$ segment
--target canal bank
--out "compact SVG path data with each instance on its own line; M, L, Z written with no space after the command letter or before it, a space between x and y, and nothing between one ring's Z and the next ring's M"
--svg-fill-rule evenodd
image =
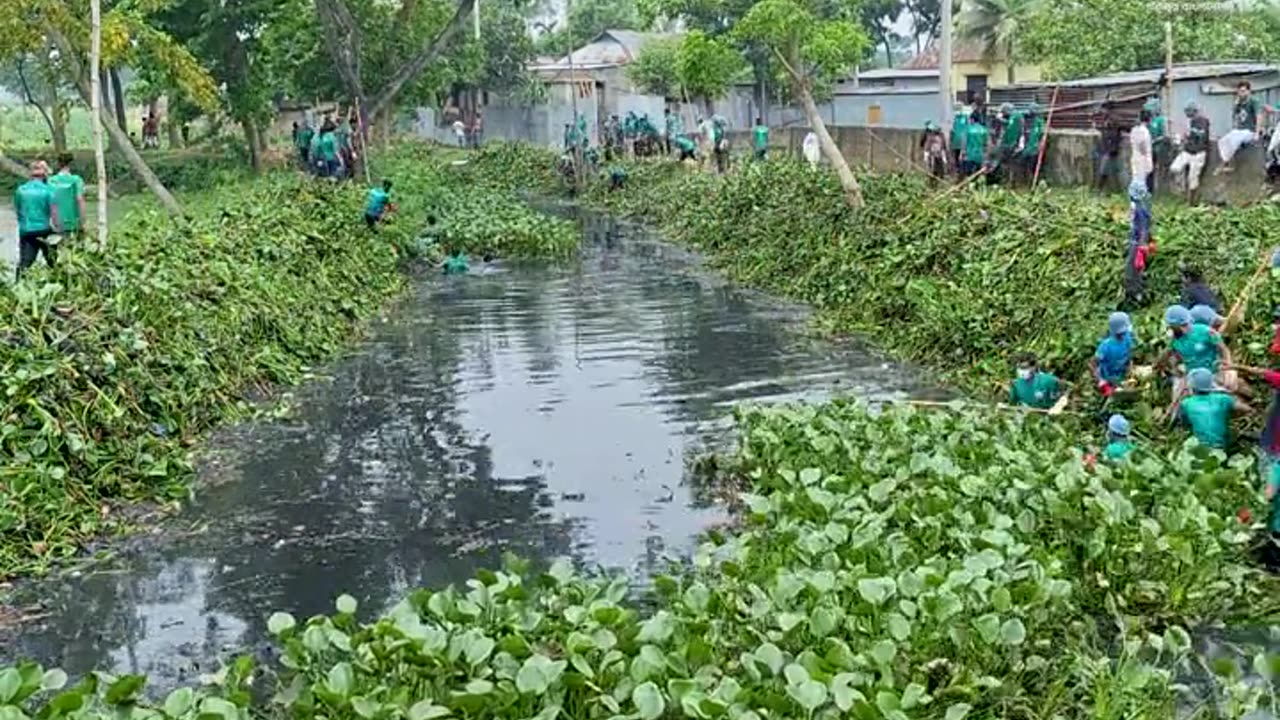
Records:
M263 647L267 614L282 609L302 618L330 610L335 596L350 592L371 613L381 611L413 589L461 582L510 551L542 562L561 555L646 576L687 553L699 532L726 519L725 510L688 486L686 460L725 440L735 403L819 400L846 392L872 401L937 394L911 369L890 363L854 340L832 341L811 335L808 310L736 286L703 269L697 256L659 240L643 228L590 217L580 259L562 266L498 265L456 278L427 278L377 324L368 343L299 393L290 420L239 426L215 437L195 505L164 526L161 534L124 543L118 557L75 574L22 584L11 603L39 619L6 629L0 643L5 660L27 655L77 674L93 669L147 673L159 687L189 681L232 652Z

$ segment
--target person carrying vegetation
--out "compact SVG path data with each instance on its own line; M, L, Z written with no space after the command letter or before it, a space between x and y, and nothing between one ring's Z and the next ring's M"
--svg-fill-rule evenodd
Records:
M941 127L930 120L925 123L924 132L921 137L919 145L922 152L923 163L930 174L931 182L936 183L942 180L946 173L946 157L947 153L946 140Z
M765 161L766 159L769 141L769 128L764 123L761 117L757 117L753 132L754 156L757 161Z
M1010 397L1012 404L1039 409L1050 409L1062 394L1063 383L1054 375L1040 370L1036 356L1031 353L1025 353L1017 360L1017 375L1010 387Z
M58 171L48 179L48 183L53 192L53 197L58 219L58 233L64 238L78 238L82 235L84 219L87 217L85 195L85 183L82 177L72 171L73 156L69 153L61 153L58 162Z
M1216 385L1212 371L1199 366L1188 373L1188 384L1191 394L1179 400L1177 417L1190 427L1192 434L1205 446L1226 450L1230 441L1230 420L1233 411L1250 412L1249 406Z
M962 163L967 143L967 130L972 109L960 103L955 103L950 132L949 144L953 171L963 175Z
M442 264L442 270L445 275L451 275L464 274L469 271L469 259L463 249L459 247L455 247L448 254Z
M1113 414L1108 418L1107 427L1107 443L1103 450L1103 458L1115 462L1125 460L1131 453L1135 446L1131 438L1131 422L1121 414Z
M1199 369L1207 371L1212 379L1224 365L1228 367L1232 364L1230 352L1220 337L1213 333L1208 326L1194 323L1189 310L1181 305L1174 305L1166 309L1165 320L1171 334L1171 345L1157 365L1168 372L1175 372L1179 364L1186 370L1187 377L1175 377L1173 384L1173 393L1175 401L1187 393L1187 378L1192 371Z
M1129 315L1123 312L1113 312L1108 319L1108 335L1099 344L1090 362L1090 369L1096 381L1099 392L1105 397L1109 397L1124 383L1127 378L1136 342L1132 332L1132 324Z
M1262 116L1257 100L1251 96L1251 83L1242 79L1236 86L1236 101L1233 107L1232 122L1232 129L1218 140L1218 147L1222 165L1217 168L1214 174L1227 173L1233 170L1230 163L1240 149L1255 142L1262 132Z
M30 179L14 191L13 202L18 224L19 240L19 259L16 276L20 278L24 271L34 263L38 255L42 255L48 267L52 268L56 261L56 245L47 241L59 225L58 209L54 199L53 191L47 181L49 168L44 161L37 161L30 167Z
M371 229L375 229L378 224L383 221L386 214L393 208L391 201L392 180L384 179L380 187L371 188L367 194L364 216L365 223Z
M976 175L984 170L983 164L985 159L988 136L988 132L981 117L976 111L970 118L966 128L965 150L964 159L961 164L961 174L966 178Z
M1131 205L1131 226L1127 248L1124 281L1124 296L1123 305L1130 308L1143 306L1146 302L1145 289L1145 272L1154 248L1151 238L1152 215L1151 210L1151 197L1143 179L1136 177L1130 182L1129 193Z
M1169 167L1170 173L1175 182L1180 182L1186 194L1187 203L1195 203L1209 148L1210 122L1200 111L1196 103L1188 102L1184 110L1189 122L1188 132L1184 135L1179 152Z

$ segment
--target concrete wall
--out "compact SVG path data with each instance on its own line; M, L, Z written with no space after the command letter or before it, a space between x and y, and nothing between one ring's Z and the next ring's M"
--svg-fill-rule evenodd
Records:
M850 163L888 171L922 171L919 155L920 131L889 128L836 127L828 128ZM1257 201L1265 196L1264 148L1253 146L1241 151L1236 159L1234 172L1215 177L1212 172L1219 164L1213 149L1201 183L1201 199L1206 202L1240 204ZM1092 183L1094 175L1093 150L1097 134L1085 131L1056 131L1051 134L1041 178L1053 185L1087 185ZM809 130L805 126L774 130L770 137L771 151L800 156L803 139ZM748 132L731 132L732 145L743 152L752 145ZM1168 194L1171 187L1166 168L1161 168L1157 177L1157 194ZM1128 146L1121 149L1125 160L1122 179L1112 187L1118 195L1128 186L1127 168Z

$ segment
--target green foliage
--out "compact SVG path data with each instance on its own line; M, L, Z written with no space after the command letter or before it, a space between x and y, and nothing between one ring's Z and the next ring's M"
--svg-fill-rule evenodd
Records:
M826 84L844 76L862 57L867 46L867 37L850 10L838 5L834 8L812 7L804 0L763 0L754 5L733 31L740 39L767 47L778 62L782 63L795 82Z
M635 61L626 66L625 71L632 82L644 92L665 97L681 97L681 84L678 72L677 58L682 43L678 37L653 41L645 46Z
M1021 60L1021 46L1022 38L1042 4L1037 0L968 0L959 18L960 37L977 43L982 47L984 56L992 60L1000 59L1006 61L1008 82L1012 83L1015 79L1016 64Z
M1223 710L1233 719L1274 705L1274 659L1250 647L1256 677L1244 678L1238 659L1213 658L1217 681L1198 684L1199 696L1176 683L1199 657L1190 630L1224 621L1274 623L1279 581L1248 564L1250 533L1233 515L1238 502L1259 500L1247 463L1228 465L1196 449L1163 456L1142 451L1134 462L1088 470L1062 426L1035 418L868 408L840 400L827 404L738 411L738 448L719 480L743 483L741 526L705 537L688 564L653 578L642 603L627 602L633 590L622 576L581 576L563 559L539 575L511 559L501 571L482 571L463 587L415 591L374 622L360 623L354 598L338 597L333 614L300 621L282 612L265 619L279 649L279 666L252 697L243 690L248 664L239 660L214 678L222 683L200 691L177 689L156 709L175 720L261 716L428 720L443 718L674 718L756 720L767 717L965 718L1010 716L1152 720ZM26 666L0 671L0 714L6 704L32 717L58 717L56 708L89 706L92 720L100 708L131 704L133 713L149 714L141 679L133 675L55 696L65 676Z
M644 30L651 25L642 19L636 0L577 0L571 5L564 27L543 34L537 41L537 49L542 54L561 58L569 52L569 48L576 49L589 42L606 30Z
M715 37L695 28L681 37L652 42L643 49L637 61L626 68L632 81L651 93L667 96L714 99L723 96L732 85L748 68L739 51L724 38Z
M1165 61L1163 22L1172 20L1174 35L1174 62L1221 60L1225 58L1269 58L1277 54L1280 21L1270 3L1239 3L1228 9L1222 3L1203 1L1167 3L1156 0L1078 0L1074 2L1042 2L1022 29L1019 43L1030 61L1040 63L1049 78L1073 78L1116 72L1162 67Z

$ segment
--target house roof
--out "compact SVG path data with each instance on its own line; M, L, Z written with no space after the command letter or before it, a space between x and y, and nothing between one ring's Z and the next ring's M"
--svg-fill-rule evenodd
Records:
M545 71L567 69L571 58L574 67L586 68L590 67L599 68L625 65L634 62L644 48L649 44L657 40L679 37L677 33L648 33L625 30L605 30L583 46L572 51L571 56L563 56L551 62L537 62L531 69Z
M897 68L881 68L858 72L857 76L860 80L903 79L919 78L924 79L937 78L940 72L936 67L927 69L913 69L902 67Z
M969 41L956 40L952 48L952 63L974 63L983 61L983 49L980 43ZM901 67L905 69L937 69L939 65L939 48L936 41L931 43L925 50L909 59Z
M1280 68L1275 65L1258 62L1242 61L1225 62L1212 61L1208 62L1183 63L1172 66L1173 81L1217 78L1230 76L1251 75L1279 72ZM1153 84L1160 82L1165 72L1163 67L1144 70L1112 74L1053 83L1025 83L1021 85L1027 87L1054 86L1084 88L1091 88L1130 85Z

